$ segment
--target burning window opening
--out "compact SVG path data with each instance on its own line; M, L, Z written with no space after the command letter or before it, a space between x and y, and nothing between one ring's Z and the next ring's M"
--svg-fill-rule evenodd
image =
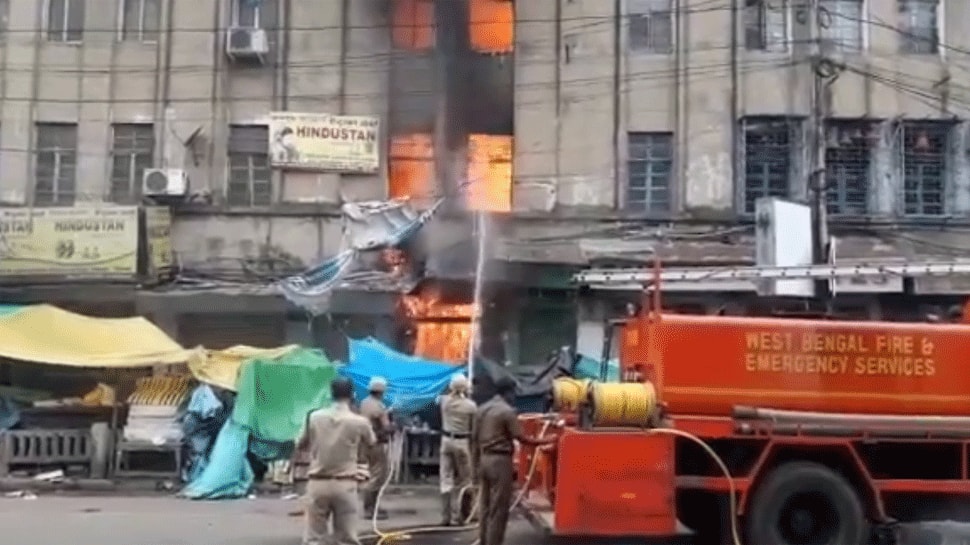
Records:
M453 303L442 302L439 292L428 290L416 295L405 295L399 301L405 316L414 322L414 355L420 357L432 360L458 364L464 364L467 360L472 331L473 304Z
M402 277L409 273L411 264L408 259L405 251L399 248L386 248L381 251L380 257L380 261L383 266L389 272L395 276Z
M510 0L470 0L469 7L469 37L471 48L475 51L483 53L500 54L507 54L513 52L515 35L514 28L514 3Z
M412 198L420 205L426 200L429 204L436 194L434 186L435 175L433 138L430 134L395 135L391 138L389 169L389 197L394 198Z
M469 181L466 197L466 203L469 209L490 212L507 212L511 211L513 137L506 135L469 134L467 177Z
M396 48L414 51L423 51L433 49L436 40L435 31L434 0L394 0L392 24L392 42Z

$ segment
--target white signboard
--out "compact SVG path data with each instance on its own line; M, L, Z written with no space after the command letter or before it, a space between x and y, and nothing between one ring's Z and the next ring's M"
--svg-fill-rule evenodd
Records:
M356 173L377 173L380 166L380 154L379 137L380 121L378 117L282 112L273 112L271 116L269 131L269 152L273 166L281 168Z

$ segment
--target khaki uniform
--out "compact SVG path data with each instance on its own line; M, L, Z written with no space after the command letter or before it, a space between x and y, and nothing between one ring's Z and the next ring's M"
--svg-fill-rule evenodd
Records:
M512 498L514 471L513 459L515 438L520 435L519 423L515 409L498 395L481 406L476 413L472 435L473 461L478 469L480 481L480 498L479 545L501 545L504 540Z
M360 415L368 420L378 441L368 449L366 454L370 472L370 478L363 487L363 505L365 513L371 514L375 508L379 493L381 488L387 480L390 472L388 446L390 435L385 423L385 417L387 409L383 402L370 395L360 402Z
M463 522L461 514L461 491L470 485L472 476L471 454L469 440L477 408L476 403L464 396L451 394L439 398L442 418L442 435L440 451L440 489L443 497L442 516L444 524L459 524Z
M336 403L333 407L313 412L308 418L307 426L297 448L307 448L309 463L307 475L304 545L360 545L357 533L358 513L357 494L358 490L359 456L361 446L373 446L377 442L373 431L366 419L354 413L347 404ZM332 516L333 534L327 530Z

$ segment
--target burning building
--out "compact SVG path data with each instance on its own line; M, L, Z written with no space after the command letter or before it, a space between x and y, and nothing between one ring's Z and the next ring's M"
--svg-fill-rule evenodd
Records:
M393 59L390 99L389 194L396 198L408 198L423 206L446 197L446 209L497 214L511 211L513 136L512 56L514 52L514 3L507 0L391 0ZM443 302L433 278L416 294L402 298L403 318L410 323L414 354L455 363L466 361L472 336L473 293L469 282L456 302ZM474 246L467 223L454 231L466 233L465 239L451 237L449 246ZM465 268L474 270L476 255L464 253ZM425 257L433 259L442 249L431 244Z

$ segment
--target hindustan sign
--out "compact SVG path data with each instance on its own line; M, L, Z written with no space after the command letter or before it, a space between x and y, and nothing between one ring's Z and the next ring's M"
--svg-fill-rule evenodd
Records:
M324 114L277 112L271 114L269 151L274 167L353 173L377 173L380 167L379 118L369 116L343 116Z
M110 207L0 209L0 277L42 277L133 278L138 272L138 207Z

